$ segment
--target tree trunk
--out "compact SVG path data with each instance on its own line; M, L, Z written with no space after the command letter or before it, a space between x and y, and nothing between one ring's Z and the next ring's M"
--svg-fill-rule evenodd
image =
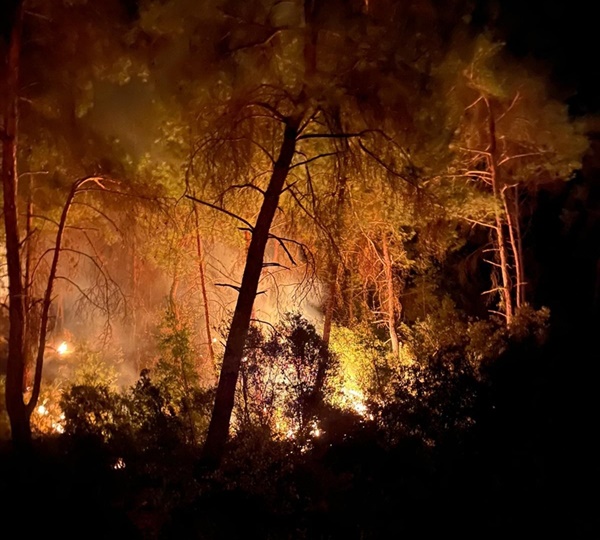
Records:
M197 208L194 203L193 208L195 221L196 235L196 244L198 260L200 284L204 311L204 317L207 343L210 361L213 372L216 378L217 369L212 340L212 334L210 324L210 315L204 267L205 267L203 244L199 228L199 221Z
M32 346L34 341L33 308L34 305L32 295L31 268L33 257L32 227L33 215L33 203L32 199L33 183L33 177L30 173L29 178L29 187L27 199L25 243L26 242L25 260L24 293L24 310L25 316L24 321L25 325L24 330L24 367L23 392L26 393L29 385L32 353Z
M385 271L387 296L386 303L386 310L388 322L388 328L391 342L392 352L398 358L400 349L398 335L396 331L396 305L397 301L395 297L393 283L392 263L389 248L387 234L383 233L383 252Z
M331 262L328 274L329 280L326 303L323 330L323 335L322 339L327 347L329 346L333 316L336 306L338 287L337 280L339 263Z
M515 305L518 310L521 306L523 301L522 292L522 286L524 281L522 259L520 236L520 229L518 211L518 201L516 197L511 208L509 196L507 195L508 189L502 189L502 199L505 211L508 227L510 244L513 255L513 259L515 267L515 278L516 282L515 287Z
M11 426L11 437L16 449L26 449L30 447L31 441L30 419L24 402L22 389L25 369L25 352L24 348L25 330L24 291L21 272L20 244L17 202L18 181L17 164L18 123L19 68L23 18L23 0L15 0L13 4L10 37L6 67L5 87L6 105L2 138L2 171L3 201L9 298L9 330L6 384L6 404Z
M28 415L31 415L37 403L40 393L45 350L46 340L53 289L56 277L64 233L66 228L68 215L72 205L75 196L79 188L89 181L97 180L95 177L80 179L73 184L62 211L55 241L54 251L43 301L38 344L35 366L35 371L32 394L27 406Z
M294 118L287 119L279 155L275 164L252 235L237 301L226 343L224 355L213 411L203 452L203 456L209 464L218 464L222 456L227 439L237 382L246 339L263 264L266 245L269 238L269 232L290 167L296 148L296 139L301 119L300 115Z
M502 280L502 295L504 306L504 313L507 325L512 322L513 314L512 288L510 275L509 262L504 231L504 224L499 207L502 201L501 192L501 181L497 164L497 153L496 135L494 114L490 102L486 100L489 116L489 133L490 139L489 160L491 179L495 204L495 229L500 268Z

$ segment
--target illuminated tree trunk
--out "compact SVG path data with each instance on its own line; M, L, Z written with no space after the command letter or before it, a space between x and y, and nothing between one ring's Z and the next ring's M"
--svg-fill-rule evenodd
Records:
M32 201L33 180L32 175L29 175L29 188L26 215L26 239L24 288L24 308L25 316L24 321L25 325L24 332L24 367L23 392L27 391L28 384L30 377L30 372L32 349L32 345L34 338L33 322L32 319L34 315L32 311L34 306L32 296L31 267L33 254L32 231L33 202Z
M194 205L193 209L195 221L196 235L196 244L198 260L200 284L204 310L204 317L208 350L212 369L214 374L216 375L217 369L214 353L210 323L210 319L209 304L206 286L204 253L202 239L200 234L199 225L198 213L196 205Z
M40 325L38 346L35 364L35 371L32 394L27 407L28 418L30 416L38 401L41 385L45 348L53 289L56 277L61 250L69 212L72 206L73 200L79 188L89 181L95 181L97 178L85 178L75 182L72 186L62 211L57 232L47 284L42 304L42 309Z
M281 145L256 223L253 229L238 297L226 343L222 367L217 388L213 411L203 451L203 455L207 462L215 464L219 462L222 456L227 439L237 383L246 339L263 264L265 250L271 226L296 148L296 139L301 119L301 115L287 120Z
M138 257L135 231L132 236L131 253L131 294L132 298L131 313L131 330L133 349L134 361L137 375L139 375L141 371L139 346L138 327L138 301L139 279Z
M497 148L495 120L493 111L490 103L486 100L489 116L489 134L490 138L489 157L490 174L495 204L495 229L496 239L502 283L501 290L502 294L504 314L508 325L512 322L513 314L513 304L511 290L512 290L510 274L509 261L504 230L504 222L498 205L502 202L501 189L501 181L499 177L499 172L497 164Z
M329 346L333 317L337 301L338 288L337 279L339 267L339 263L335 263L331 262L328 274L329 280L327 295L323 329L323 340L326 346Z
M519 206L517 186L515 186L514 191L515 195L511 205L508 188L502 190L502 198L507 219L510 243L515 267L515 277L516 281L515 292L515 305L517 309L521 307L525 300L524 295L524 270L522 252L522 246L520 228Z
M337 253L332 249L328 271L329 285L327 296L324 322L323 333L323 340L326 346L329 346L333 318L337 304L340 291L339 285L342 266L339 261ZM347 179L343 176L338 178L339 181L336 187L337 195L337 199L335 209L335 218L333 235L336 240L340 240L343 221L343 213L345 201L346 187ZM343 141L344 145L347 145L347 141Z
M518 185L514 187L515 195L514 207L515 209L515 229L516 245L519 269L519 278L517 286L518 302L518 307L520 307L527 301L526 290L526 286L527 280L523 255L523 250L521 230L521 221Z
M2 172L3 202L8 278L9 304L9 330L6 384L6 406L10 421L12 441L17 449L27 449L31 442L30 418L24 402L22 389L25 371L25 351L24 347L25 335L24 289L22 280L17 201L18 182L17 163L19 71L23 16L23 1L14 0L11 7L12 21L7 59L5 64L6 68L5 86L6 108L4 112L4 128L2 134Z
M383 235L383 252L385 271L387 297L386 302L387 321L392 349L392 353L397 357L399 354L399 342L398 335L396 331L396 308L397 300L395 297L393 282L392 263L389 248L388 238L386 232Z

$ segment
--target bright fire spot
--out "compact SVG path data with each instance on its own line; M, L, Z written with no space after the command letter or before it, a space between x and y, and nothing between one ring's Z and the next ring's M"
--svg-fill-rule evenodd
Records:
M312 429L310 433L313 437L320 437L323 432L318 426L314 421Z
M217 342L217 338L212 338L212 342L215 343Z
M52 424L52 428L55 432L60 434L64 433L65 429L64 428L60 423L55 422L53 423Z
M348 390L347 393L349 400L350 405L360 416L367 417L368 408L364 402L364 397L362 393L358 391L354 390Z
M125 461L122 459L124 458L119 457L116 461L113 466L113 469L124 469L126 466Z
M40 405L37 409L38 414L43 415L47 415L48 413L48 411L44 405Z
M68 344L64 341L57 347L57 351L59 355L62 355L67 353L68 349Z

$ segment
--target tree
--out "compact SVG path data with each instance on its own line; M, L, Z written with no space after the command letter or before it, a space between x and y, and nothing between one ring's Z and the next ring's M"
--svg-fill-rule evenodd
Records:
M24 294L21 272L20 242L17 203L18 179L17 165L19 98L19 76L24 4L23 0L16 0L10 3L9 16L10 25L8 50L4 63L6 75L6 103L4 113L4 124L2 134L2 175L4 219L8 273L9 303L9 335L6 389L6 405L10 420L13 440L18 448L27 448L31 437L28 419L28 412L23 402L22 390L25 365L24 339L25 335Z
M526 303L526 272L522 238L522 197L542 183L558 179L569 179L580 166L587 143L580 126L569 118L566 106L549 97L547 85L541 77L533 74L524 66L517 66L502 55L501 44L492 43L483 35L473 42L469 55L464 61L459 60L456 52L450 55L445 70L452 70L447 84L453 84L454 115L457 120L456 140L452 143L458 157L453 169L472 189L462 213L472 223L489 229L493 246L490 250L494 255L488 262L500 273L498 283L487 293L500 293L500 311L508 325L512 322L515 312Z
M94 181L100 183L101 178L98 174L64 175L68 178L82 178L76 182L69 181L67 201L59 201L56 206L61 208L59 221L55 222L57 232L50 249L41 255L53 254L48 270L48 278L42 289L39 327L32 322L32 295L35 269L32 260L32 242L37 233L32 229L33 209L31 182L27 204L26 237L22 238L19 214L21 191L18 182L24 163L31 164L36 162L32 148L56 149L55 141L60 140L55 133L50 134L41 125L45 115L56 120L56 110L51 111L44 100L47 96L24 99L23 87L34 78L36 87L55 88L51 85L39 84L40 80L49 81L39 64L30 61L40 50L40 43L47 44L45 33L36 34L39 40L24 40L23 36L35 31L30 16L25 26L25 0L10 3L7 10L9 23L9 40L4 63L7 85L4 101L4 124L2 132L2 174L6 252L9 287L9 344L6 385L6 400L13 440L17 448L28 448L31 438L29 420L39 395L44 352L53 293L64 234L73 200L87 182ZM38 345L32 394L29 400L24 400L26 372L29 353L29 340L34 334ZM43 159L45 164L51 163L59 170L58 161L66 173L65 160L56 159L57 152L49 152ZM43 66L62 61L57 56L45 56ZM48 5L27 2L27 8L42 11ZM53 3L50 9L64 10L63 2ZM81 139L71 139L74 149L83 150L75 141ZM78 33L69 33L70 38L83 36ZM37 121L34 129L30 126L34 116ZM59 107L59 117L67 111ZM63 71L48 71L53 76ZM25 261L20 250L25 246ZM72 111L78 106L71 101ZM24 108L22 102L34 106ZM35 173L28 171L30 178ZM51 223L52 218L44 216Z
M261 274L267 242L272 238L284 246L285 242L270 231L283 194L289 195L297 204L314 189L310 173L304 177L306 191L302 193L296 185L299 177L294 169L337 153L338 149L327 150L329 141L338 139L357 140L356 147L382 165L382 159L373 148L379 145L387 146L398 162L398 171L407 164L397 149L406 139L406 126L419 121L410 113L408 88L422 88L427 77L429 58L411 65L403 63L392 43L381 44L380 39L386 25L380 20L375 20L376 31L371 34L362 27L362 9L327 10L313 2L304 2L302 8L290 3L290 33L284 33L287 27L277 26L256 40L248 38L251 25L238 27L230 36L243 36L242 43L229 44L244 60L240 85L246 84L243 97L235 95L241 102L233 120L236 130L219 141L221 145L241 140L245 143L238 148L249 156L248 146L256 145L264 163L264 153L271 162L268 184L262 188L251 182L239 182L236 187L251 189L260 194L260 210L254 224L245 219L241 220L252 235L235 310L229 330L213 414L204 449L206 460L218 462L224 450L245 341ZM276 129L264 122L263 140L257 131L241 131L240 127L255 115L261 117L267 115L281 126ZM408 53L413 45L422 51L422 34L412 32L402 36L407 42L402 50ZM278 43L266 64L267 49L258 49L262 67L250 55L254 45ZM398 71L388 78L375 75L381 66L399 63ZM252 65L268 83L257 84L247 79ZM270 26L262 19L273 12L255 12L263 31ZM393 23L402 21L402 11L397 5ZM367 80L370 75L378 79L374 89ZM384 117L385 108L398 114ZM404 80L401 84L397 74L404 71ZM239 162L239 154L231 157L233 163ZM239 19L249 15L231 13ZM346 26L356 33L341 31ZM287 183L291 175L295 180Z

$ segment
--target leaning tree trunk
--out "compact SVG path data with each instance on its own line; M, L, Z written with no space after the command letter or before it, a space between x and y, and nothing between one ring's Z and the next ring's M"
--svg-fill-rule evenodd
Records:
M102 179L95 177L86 177L73 183L70 191L63 208L60 219L56 236L52 261L50 267L46 288L42 304L42 309L35 366L35 370L32 394L30 399L26 406L28 419L29 419L36 405L40 394L46 342L54 284L56 280L59 261L69 213L76 195L78 191L82 186L91 181L98 183Z
M18 179L17 168L18 119L19 70L23 17L23 0L15 0L13 4L11 32L6 64L5 93L7 101L4 117L4 127L2 135L2 172L3 202L8 278L9 304L9 330L6 384L6 405L11 427L11 435L13 443L17 449L27 449L31 442L31 431L29 418L23 398L23 382L25 370L25 332L24 289L22 280L17 201Z
M217 464L222 456L228 435L237 382L246 339L263 264L265 250L271 226L296 148L296 141L301 118L299 116L287 120L280 151L271 176L256 223L253 229L238 297L227 340L211 419L202 455L208 463Z

